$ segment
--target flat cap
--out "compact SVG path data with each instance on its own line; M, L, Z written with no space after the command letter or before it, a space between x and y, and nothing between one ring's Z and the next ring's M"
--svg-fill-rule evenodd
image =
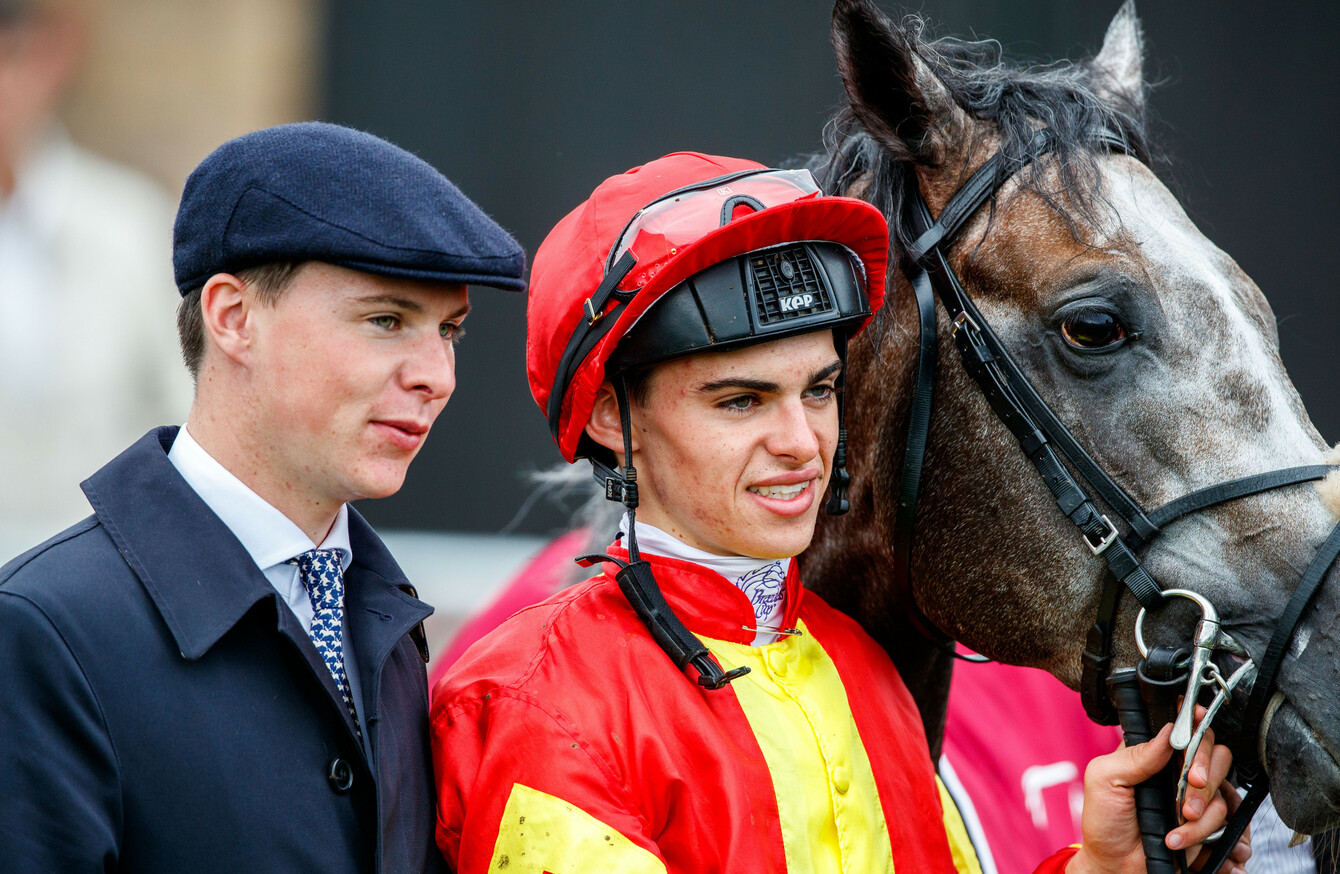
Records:
M409 152L371 134L328 123L304 122L263 129L231 140L214 151L188 176L175 222L173 256L176 284L183 295L205 283L211 275L274 262L316 260L363 272L410 280L478 285L524 291L525 254L520 245L437 170Z

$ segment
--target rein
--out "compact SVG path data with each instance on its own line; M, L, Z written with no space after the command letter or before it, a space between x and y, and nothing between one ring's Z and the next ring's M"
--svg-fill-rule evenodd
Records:
M1087 714L1098 724L1122 724L1129 744L1149 739L1158 729L1150 724L1150 709L1171 712L1168 702L1184 691L1184 701L1174 720L1174 748L1194 751L1204 729L1240 682L1255 672L1241 725L1244 738L1257 740L1283 656L1297 624L1340 552L1340 523L1318 551L1280 617L1263 658L1255 666L1242 647L1220 628L1213 605L1193 592L1163 589L1141 562L1138 554L1170 521L1231 500L1324 478L1333 468L1324 464L1292 467L1244 477L1200 489L1147 513L1085 450L1037 392L968 295L947 257L961 227L1004 185L999 152L986 161L953 196L937 218L933 218L913 174L909 173L900 224L905 237L915 241L902 255L902 268L911 283L920 320L920 344L893 536L895 587L914 622L930 639L947 642L915 604L910 585L910 554L934 394L937 351L936 296L952 322L952 335L963 364L1002 423L1010 430L1089 550L1104 560L1108 572L1095 621L1087 634L1080 694ZM1189 597L1203 608L1192 651L1145 652L1142 638L1137 640L1145 658L1137 669L1112 670L1113 635L1122 592L1129 591L1141 606L1137 632L1146 612L1160 608L1170 597ZM1164 788L1151 784L1137 789L1137 806L1150 874L1164 874L1186 867L1162 842L1176 820ZM1249 793L1224 830L1205 871L1217 871L1270 788L1255 742L1249 755L1237 762L1237 777ZM1211 656L1222 649L1246 660L1230 677L1223 677ZM1107 130L1095 131L1095 143L1117 153L1132 154L1125 141ZM1200 730L1192 735L1194 708L1203 691L1214 696ZM1030 150L1034 161L1052 149L1049 133L1040 130ZM1119 528L1071 473L1071 467L1123 526Z

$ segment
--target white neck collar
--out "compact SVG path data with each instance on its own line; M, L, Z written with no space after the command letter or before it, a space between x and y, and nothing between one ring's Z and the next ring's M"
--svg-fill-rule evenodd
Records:
M765 559L743 556L721 556L692 547L667 532L641 521L636 521L636 535L639 551L698 564L721 575L746 594L754 610L757 629L779 629L785 608L785 582L793 559ZM779 637L775 631L756 630L754 645L759 646L774 642ZM620 537L627 538L627 515L620 520Z

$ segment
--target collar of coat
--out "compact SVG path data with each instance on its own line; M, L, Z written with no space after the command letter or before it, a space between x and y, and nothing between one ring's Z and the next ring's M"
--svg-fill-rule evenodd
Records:
M691 632L710 638L749 645L753 642L757 623L752 605L744 592L720 574L697 563L645 553L641 557L650 564L659 587L669 606ZM778 630L794 627L798 620L804 592L794 560L790 565L784 585L784 612ZM610 556L627 562L628 553L617 540L606 552ZM601 568L610 579L614 579L619 567L606 561Z
M149 593L185 659L199 659L255 605L268 599L274 602L281 630L302 629L240 542L181 477L166 456L179 428L164 427L151 431L81 485L102 527ZM410 585L383 543L364 519L351 507L348 514L353 561L345 575L346 613L360 664L376 665L395 642L431 614L433 609L398 587Z

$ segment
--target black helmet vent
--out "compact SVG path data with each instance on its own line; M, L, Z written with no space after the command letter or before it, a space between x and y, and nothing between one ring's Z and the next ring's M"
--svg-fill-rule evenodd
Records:
M807 247L802 245L764 251L750 256L748 262L752 280L752 289L758 324L762 326L769 326L792 321L816 314L830 312L835 308L826 282L822 279Z

